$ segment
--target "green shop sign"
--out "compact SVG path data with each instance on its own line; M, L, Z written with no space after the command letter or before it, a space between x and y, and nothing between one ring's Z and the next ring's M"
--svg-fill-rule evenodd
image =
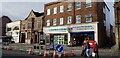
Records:
M49 29L49 31L65 31L69 29L67 28L62 28L58 29Z

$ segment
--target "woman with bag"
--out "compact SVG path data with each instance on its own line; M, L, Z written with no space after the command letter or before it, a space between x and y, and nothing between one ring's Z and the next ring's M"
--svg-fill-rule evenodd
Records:
M95 57L99 58L98 51L98 46L96 42L94 42L93 50L93 54L96 54L91 56Z

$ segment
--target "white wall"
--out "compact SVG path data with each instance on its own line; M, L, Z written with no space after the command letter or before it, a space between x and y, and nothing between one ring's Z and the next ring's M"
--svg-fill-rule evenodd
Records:
M12 32L11 36L14 38L11 40L16 42L14 43L19 43L19 38L20 40L19 36L20 38L19 34L20 36L20 22L22 21L14 21L16 22L7 23L6 27L12 28L11 31L6 31L6 36L7 35L9 35L7 33ZM13 30L14 26L15 27L18 26L19 28L19 30ZM6 28L6 30L7 30L7 29Z

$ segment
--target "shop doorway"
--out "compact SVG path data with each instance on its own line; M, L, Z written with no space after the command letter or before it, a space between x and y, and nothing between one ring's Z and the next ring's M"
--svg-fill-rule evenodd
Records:
M25 43L25 33L22 33L21 43Z
M74 41L74 45L77 46L82 46L83 43L85 39L90 40L94 40L94 33L88 33L90 32L86 33L71 33L71 41Z
M67 39L66 35L54 35L54 44L56 45L57 44L61 44L62 45L67 44Z

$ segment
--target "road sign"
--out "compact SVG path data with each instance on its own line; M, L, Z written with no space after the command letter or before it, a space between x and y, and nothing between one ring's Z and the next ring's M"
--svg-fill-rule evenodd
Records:
M63 46L61 45L57 45L56 47L56 51L61 52L63 51Z

